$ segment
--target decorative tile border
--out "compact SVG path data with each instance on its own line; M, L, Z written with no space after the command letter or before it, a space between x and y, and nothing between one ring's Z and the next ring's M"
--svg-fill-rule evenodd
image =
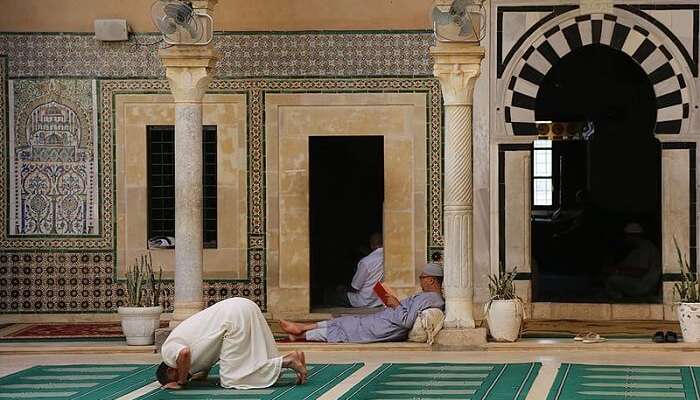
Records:
M221 56L216 68L216 76L223 78L282 77L395 76L428 76L432 74L432 63L429 57L429 47L435 43L430 31L349 31L345 32L224 32L216 34L214 43ZM156 46L136 46L134 39L128 42L106 43L95 40L93 34L69 33L0 33L0 55L9 56L10 77L82 77L115 78L163 78L165 72L157 55ZM138 34L133 37L140 43L152 43L159 37L151 34Z

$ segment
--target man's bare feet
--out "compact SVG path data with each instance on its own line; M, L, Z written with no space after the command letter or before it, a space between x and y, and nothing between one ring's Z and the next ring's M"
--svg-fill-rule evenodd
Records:
M305 384L307 376L307 371L305 361L305 356L303 352L296 351L288 354L283 357L283 367L288 368L294 370L297 376L297 384Z
M286 333L297 336L302 334L304 331L302 328L301 324L300 324L285 320L280 320L280 325L281 327Z

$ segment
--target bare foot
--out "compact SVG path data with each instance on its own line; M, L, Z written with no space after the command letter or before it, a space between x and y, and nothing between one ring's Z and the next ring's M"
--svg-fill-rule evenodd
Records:
M295 335L296 336L300 335L304 332L303 331L302 327L298 324L293 322L284 320L280 320L280 326L282 330L289 334Z
M306 381L308 372L306 366L305 356L304 352L298 351L295 352L300 362L302 371L300 372L299 383L303 385Z
M297 384L305 384L307 375L307 370L305 364L305 357L303 352L296 351L296 352L288 354L283 358L283 367L289 368L295 371L297 378Z

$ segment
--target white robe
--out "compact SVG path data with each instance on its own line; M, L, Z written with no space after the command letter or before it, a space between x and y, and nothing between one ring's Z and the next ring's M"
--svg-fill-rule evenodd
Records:
M253 302L244 298L232 298L220 302L192 316L181 323L173 330L163 345L162 352L163 362L172 367L176 367L177 356L183 347L188 346L191 351L191 373L207 370L218 360L220 365L220 381L222 387L241 389L264 388L273 385L279 377L282 366L282 359L277 350L273 336L258 306Z

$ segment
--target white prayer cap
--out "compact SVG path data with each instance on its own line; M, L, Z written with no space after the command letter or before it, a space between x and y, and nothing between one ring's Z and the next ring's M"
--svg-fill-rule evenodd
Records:
M430 262L432 263L427 263L422 272L422 275L426 276L439 277L443 277L444 274L442 265L438 263Z
M640 234L644 232L643 228L640 224L635 222L632 222L627 224L624 228L624 233L631 234Z

